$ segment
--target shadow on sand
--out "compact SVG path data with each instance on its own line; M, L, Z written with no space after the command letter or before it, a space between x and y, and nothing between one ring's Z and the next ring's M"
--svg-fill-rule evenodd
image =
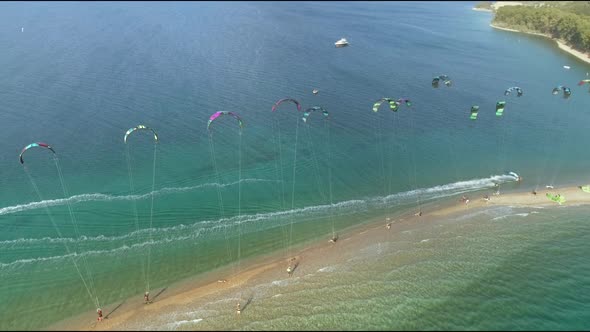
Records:
M109 318L111 314L112 314L122 306L125 302L126 301L123 301L107 314L104 318L107 319Z
M167 290L167 287L164 288L157 293L152 299L152 301L155 301L163 292Z

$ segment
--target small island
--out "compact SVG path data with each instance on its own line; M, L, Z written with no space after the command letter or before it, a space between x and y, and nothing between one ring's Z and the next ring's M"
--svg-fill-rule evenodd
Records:
M553 2L543 1L534 1L525 3L499 2L490 5L495 15L491 23L492 27L505 30L540 35L555 40L560 48L590 64L590 2L557 1Z

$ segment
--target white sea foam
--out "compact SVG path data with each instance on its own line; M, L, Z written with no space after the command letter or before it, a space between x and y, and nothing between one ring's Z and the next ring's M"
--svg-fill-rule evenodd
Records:
M219 187L222 188L235 185L239 183L274 182L273 180L257 179L242 179L242 180L226 184L212 183L207 183L199 185L186 187L179 187L163 188L149 193L138 195L122 195L120 196L97 193L93 193L76 195L66 198L39 201L1 208L0 209L0 215L4 215L47 207L58 206L69 204L74 204L86 202L100 202L123 201L127 201L147 199L152 197L152 195L157 196L161 195L181 193L193 191L198 189Z
M149 245L159 245L186 240L193 240L207 233L221 231L225 228L241 224L249 224L261 223L269 227L276 227L285 225L293 221L294 214L300 220L319 216L329 211L335 213L344 215L368 210L372 208L380 208L414 201L416 196L420 195L424 201L436 199L494 186L497 183L515 181L514 177L507 175L496 175L488 178L464 181L428 188L393 194L388 196L344 201L332 204L311 206L282 211L236 216L214 220L198 221L188 225L182 224L168 227L144 229L117 236L109 236L99 235L94 237L66 238L52 238L48 237L27 239L23 238L12 240L0 241L0 246L11 246L17 244L28 244L40 242L70 243L86 241L92 241L104 243L111 243L137 237L142 240L150 233L156 239L132 244L125 243L115 248L103 250L93 250L71 255L76 256L91 255L107 255L134 249L141 249ZM0 210L0 215L18 212L48 206L52 206L78 202L104 200L104 201L142 199L148 197L152 194L120 196L114 196L102 194L86 194L73 196L67 199L49 200L2 208ZM21 259L11 262L0 262L0 268L33 263L69 258L70 255ZM158 194L183 192L206 187L224 187L234 185L239 182L235 182L227 184L210 183L192 187L170 188L164 188L153 192ZM272 180L250 179L243 179L242 182L263 182ZM262 231L259 226L253 231ZM243 230L244 234L249 230Z
M526 217L530 215L532 213L539 213L534 211L530 213L520 213L504 215L496 217L491 219L493 221L503 219L510 217L517 216L522 217Z
M324 267L317 270L317 272L334 272L336 270L336 266L326 266L328 267Z
M167 324L170 328L177 328L183 325L197 323L202 321L204 319L199 318L198 319L188 320L182 320Z

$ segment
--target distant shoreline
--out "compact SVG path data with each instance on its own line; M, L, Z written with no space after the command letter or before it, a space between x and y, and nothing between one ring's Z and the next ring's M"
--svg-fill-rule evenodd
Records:
M491 23L490 22L490 26L496 29L508 31L528 34L542 36L548 38L556 42L559 48L585 62L590 64L590 57L582 52L581 52L570 47L563 42L550 36L550 35L540 33L532 32L526 32L514 29L506 28L497 26Z
M477 8L473 7L472 10L477 11L492 12L494 12L490 9L480 8Z

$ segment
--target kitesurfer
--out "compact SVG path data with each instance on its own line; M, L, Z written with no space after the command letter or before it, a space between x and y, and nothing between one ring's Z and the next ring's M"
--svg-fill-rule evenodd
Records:
M331 243L335 243L338 239L338 237L335 233L330 240Z
M98 316L97 321L102 321L103 319L103 313L101 308L98 308L97 310L97 314Z

